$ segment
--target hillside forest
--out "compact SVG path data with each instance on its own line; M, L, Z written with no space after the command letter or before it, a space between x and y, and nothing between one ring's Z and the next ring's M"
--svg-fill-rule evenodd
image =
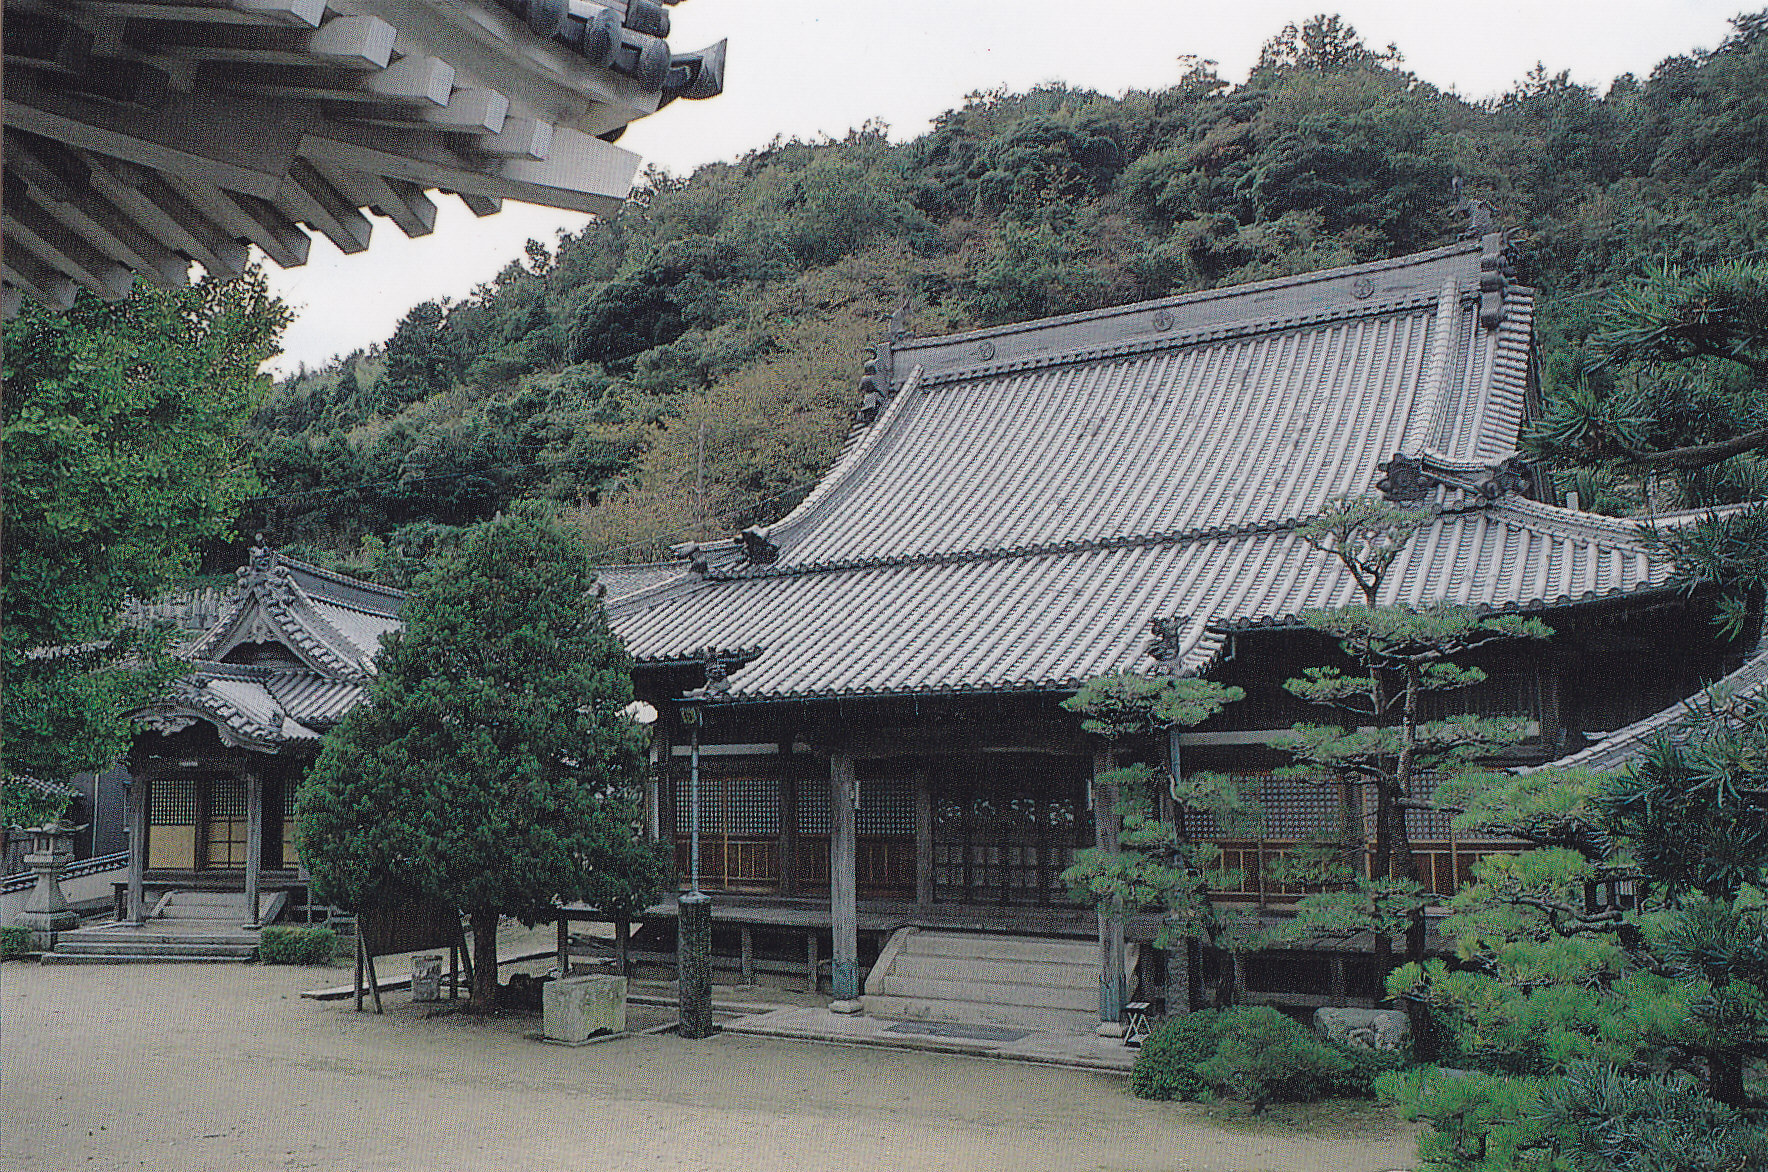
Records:
M344 569L401 585L432 551L519 498L546 497L603 561L640 561L783 514L831 463L858 407L861 363L900 306L909 331L924 336L1376 259L1453 242L1467 223L1453 190L1488 204L1519 250L1519 278L1541 292L1540 338L1549 393L1588 377L1583 350L1608 291L1650 270L1768 254L1768 11L1737 17L1725 42L1592 89L1543 63L1501 95L1473 99L1410 73L1399 49L1374 50L1337 17L1319 17L1273 35L1245 83L1229 84L1209 60L1178 56L1171 86L1113 97L1053 84L1023 93L977 92L912 141L893 142L879 123L822 142L782 141L682 177L649 171L620 212L549 243L539 241L464 300L419 303L385 341L272 388L245 430L263 494L247 502L238 529ZM1623 513L1640 485L1569 468L1560 480L1590 508ZM1669 495L1719 497L1742 490L1714 478L1665 487ZM235 565L239 548L214 548L211 569Z

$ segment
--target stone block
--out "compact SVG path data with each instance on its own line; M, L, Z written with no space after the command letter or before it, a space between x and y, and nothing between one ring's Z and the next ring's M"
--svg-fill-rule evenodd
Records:
M1320 1008L1314 1013L1314 1027L1321 1036L1351 1047L1379 1051L1393 1051L1403 1049L1410 1041L1410 1027L1406 1014L1401 1011L1346 1008Z
M547 1040L571 1043L582 1042L597 1034L625 1032L626 1026L626 979L621 976L598 974L557 979L545 983L543 991L543 1035Z

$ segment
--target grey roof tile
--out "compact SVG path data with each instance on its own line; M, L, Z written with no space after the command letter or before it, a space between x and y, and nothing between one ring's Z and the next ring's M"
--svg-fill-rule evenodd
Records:
M1513 451L1525 416L1532 297L1510 286L1496 329L1480 322L1480 244L1470 243L1394 261L950 337L897 343L892 362L902 381L873 424L854 433L827 478L785 519L759 531L779 549L772 564L749 566L732 546L718 548L708 571L644 586L610 604L611 622L640 663L690 660L701 648L747 649L726 694L733 699L1068 687L1103 671L1146 668L1147 623L1156 618L1185 617L1184 668L1206 670L1232 627L1286 621L1305 609L1344 604L1357 596L1341 567L1298 537L1294 527L1341 495L1369 492L1383 462L1401 452L1459 484L1434 491L1441 515L1416 537L1389 579L1386 601L1420 604L1448 599L1493 608L1550 606L1664 586L1671 567L1650 557L1635 525L1473 491Z

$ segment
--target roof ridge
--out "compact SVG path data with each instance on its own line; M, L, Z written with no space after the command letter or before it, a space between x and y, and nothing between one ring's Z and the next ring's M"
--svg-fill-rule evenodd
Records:
M1157 352L1256 335L1275 334L1330 322L1388 316L1438 302L1439 294L1366 304L1359 304L1279 317L1195 327L1133 341L1048 352L1015 359L956 366L922 378L922 385L928 388L999 375ZM1045 318L1039 325L1062 320Z
M894 344L898 352L939 345L980 340L1009 334L1162 309L1172 308L1333 281L1350 277L1413 267L1465 253L1477 256L1482 250L1481 240L1474 238L1419 252L1253 282L1220 286L1141 301L926 338L910 338Z

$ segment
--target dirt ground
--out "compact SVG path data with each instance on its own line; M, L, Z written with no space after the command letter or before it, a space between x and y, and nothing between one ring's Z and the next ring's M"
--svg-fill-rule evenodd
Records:
M121 1169L257 1171L275 1169L555 1171L559 1169L929 1170L1162 1169L1192 1172L1374 1172L1411 1166L1412 1133L1373 1114L1302 1132L1279 1125L1220 1125L1196 1106L1135 1101L1122 1078L1004 1062L724 1035L696 1043L663 1033L568 1049L531 1040L539 1018L431 1016L404 991L387 995L385 1016L352 1013L351 1003L303 1000L299 991L349 981L349 970L221 965L46 967L13 961L0 969L0 1166L17 1172ZM664 1016L652 1009L635 1026Z

